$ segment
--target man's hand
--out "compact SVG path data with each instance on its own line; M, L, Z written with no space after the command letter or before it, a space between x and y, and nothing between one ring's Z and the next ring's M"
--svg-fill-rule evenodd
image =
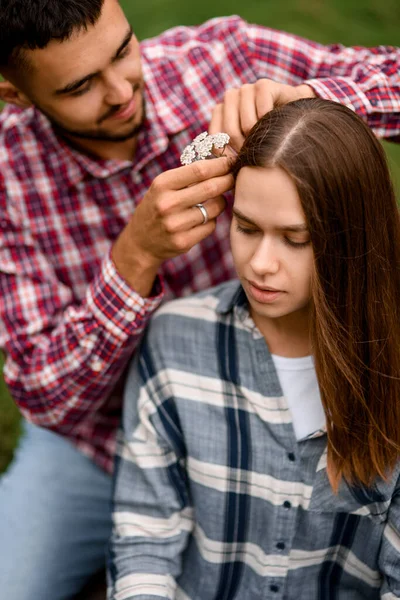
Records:
M233 178L229 171L231 162L228 158L220 158L216 160L204 160L160 174L153 182L151 186L112 248L112 258L117 269L135 291L144 297L149 295L158 269L164 260L186 252L214 231L217 218L225 208L225 201L222 194L232 188L234 184ZM202 202L208 213L208 222L204 225L202 212L195 205Z
M273 108L301 98L315 97L315 93L311 87L305 84L294 86L280 84L268 79L261 79L253 84L247 84L238 89L230 89L226 91L223 102L214 108L208 133L227 132L230 136L230 147L239 152L245 137L258 119ZM227 148L226 154L236 154Z

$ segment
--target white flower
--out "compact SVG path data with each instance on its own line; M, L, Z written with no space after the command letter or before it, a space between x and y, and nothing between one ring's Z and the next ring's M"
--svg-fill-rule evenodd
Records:
M196 159L196 154L194 148L192 144L186 146L182 153L180 157L180 161L182 165L188 165L195 161Z
M181 155L180 160L182 165L188 165L198 160L203 160L211 156L212 156L212 149L214 145L217 148L223 148L230 142L230 136L227 134L222 132L208 136L207 132L203 132L194 138L194 139L190 144L186 146Z
M212 154L213 141L212 136L208 136L201 141L197 143L192 142L194 146L197 154L198 155L197 160L202 160L206 158Z
M221 132L216 134L210 137L213 137L213 145L217 148L222 148L228 144L230 140L230 136L225 133Z
M196 144L201 141L205 139L208 135L208 133L207 132L203 132L197 136L193 139L192 144Z

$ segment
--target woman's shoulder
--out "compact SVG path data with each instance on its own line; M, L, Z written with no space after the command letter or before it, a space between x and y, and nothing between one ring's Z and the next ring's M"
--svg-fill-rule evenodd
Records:
M219 307L224 304L225 299L230 298L235 294L240 285L239 280L231 280L189 296L184 297L167 302L160 307L153 317L153 322L168 316L181 316L184 318L191 318L195 320L207 318L215 320Z
M158 309L151 320L147 337L150 344L169 348L173 345L182 344L186 341L192 344L194 340L199 344L206 344L213 336L217 325L221 318L221 313L225 311L226 307L234 297L241 284L236 279L189 296L167 302Z

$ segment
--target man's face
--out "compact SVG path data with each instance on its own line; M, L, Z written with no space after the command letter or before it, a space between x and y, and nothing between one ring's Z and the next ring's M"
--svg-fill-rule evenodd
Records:
M313 268L313 252L309 234L301 204L295 185L289 176L280 168L261 168L245 167L240 170L237 178L235 190L234 214L231 229L231 245L236 269L249 301L252 317L262 332L270 320L279 320L283 323L286 317L303 320L308 311L311 294L311 279Z
M138 43L117 0L105 0L100 18L95 25L74 33L70 39L62 42L52 41L43 49L26 51L27 58L32 68L23 87L26 94L32 101L53 123L62 132L81 138L108 141L123 141L136 134L144 118L143 83L139 47Z

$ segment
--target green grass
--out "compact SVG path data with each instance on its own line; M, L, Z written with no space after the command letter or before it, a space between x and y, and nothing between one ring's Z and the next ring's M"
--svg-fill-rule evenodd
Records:
M15 405L12 401L2 378L0 378L0 472L4 471L13 456L14 448L20 432L20 425L18 411ZM1 356L0 359L0 366L2 367L3 360Z
M204 0L195 4L182 0L148 0L144 2L134 2L130 0L120 0L139 39L153 36L170 27L180 24L196 24L218 15L239 14L247 20L287 31L313 39L321 43L340 42L347 45L400 45L400 0L288 0L284 1L270 0L220 0ZM0 377L0 472L5 468L11 458L19 430L18 414ZM400 146L386 143L385 146L400 199Z

